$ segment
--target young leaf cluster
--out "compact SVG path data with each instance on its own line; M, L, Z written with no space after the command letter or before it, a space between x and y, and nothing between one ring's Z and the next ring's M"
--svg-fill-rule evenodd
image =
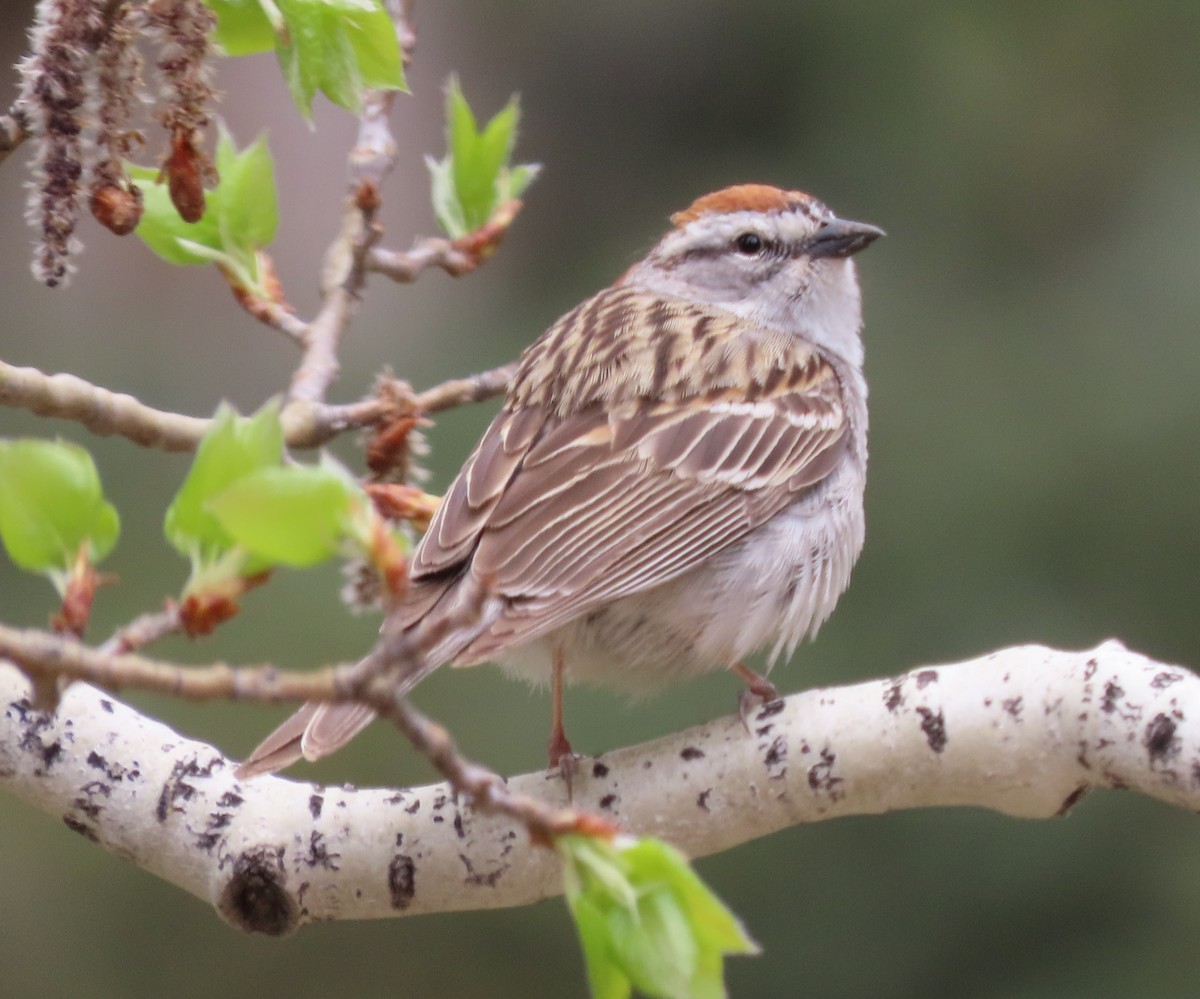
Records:
M278 222L277 198L273 162L263 137L239 153L227 131L222 127L216 151L216 165L220 180L218 186L207 194L205 215L196 223L187 223L180 217L165 186L157 183L158 170L131 165L131 176L145 182L143 215L136 232L151 250L166 261L177 265L218 264L230 277L233 283L264 298L272 297L263 285L260 250L273 240Z
M723 959L726 954L753 954L759 950L737 920L695 873L681 853L659 840L619 837L611 842L595 836L565 835L555 841L564 862L567 900L580 936L594 999L627 999L635 988L644 995L666 999L711 999L724 996Z
M240 417L226 404L218 409L212 427L199 446L190 471L167 512L164 527L169 542L192 561L192 575L186 591L192 593L219 588L232 578L252 576L278 565L300 568L316 565L348 549L371 555L376 552L378 532L386 530L364 491L349 472L327 455L316 465L302 465L286 460L279 401L275 399L250 418Z
M435 214L445 233L456 239L466 236L487 224L502 206L518 198L535 178L540 168L537 164L510 165L519 121L519 106L515 96L487 124L481 131L456 79L452 78L447 88L446 111L447 153L442 160L426 159L432 178L432 195Z
M394 25L379 0L203 0L218 16L217 41L228 54L241 56L274 49L295 105L309 118L314 97L319 90L333 102L358 114L367 89L405 90L403 64Z
M104 497L100 479L92 458L83 448L69 442L22 439L0 441L0 539L13 562L24 570L48 576L63 595L66 579L81 557L89 564L98 564L114 547L119 535L119 519L116 509Z

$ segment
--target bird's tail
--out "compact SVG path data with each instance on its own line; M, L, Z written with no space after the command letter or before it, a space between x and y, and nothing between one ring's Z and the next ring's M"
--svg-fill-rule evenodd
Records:
M501 610L501 602L487 598L484 583L467 586L442 587L438 595L412 601L383 626L398 637L399 662L394 664L395 694L402 697L439 666L453 659L496 620ZM368 706L352 702L308 702L270 733L235 770L235 778L243 779L284 769L302 758L313 762L329 755L348 743L376 718L376 712ZM389 644L385 636L377 650Z

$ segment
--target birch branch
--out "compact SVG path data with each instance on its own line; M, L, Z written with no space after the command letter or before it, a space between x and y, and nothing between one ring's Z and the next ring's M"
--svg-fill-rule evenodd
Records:
M575 784L574 805L611 817L632 832L660 836L694 856L716 853L788 826L840 816L940 805L973 805L1027 818L1061 816L1091 788L1127 788L1191 810L1200 810L1200 677L1180 667L1155 662L1110 640L1092 651L1064 652L1033 645L1013 648L959 664L917 669L895 678L796 694L751 715L749 733L737 717L723 718L664 738L585 760ZM477 813L442 784L404 790L328 788L276 778L235 781L230 760L83 684L72 685L53 718L28 706L28 682L13 668L0 665L0 784L89 839L207 901L228 921L249 931L283 935L310 921L380 917L529 904L560 891L560 870L553 852L535 847L511 819ZM564 805L562 782L542 771L510 779L508 790Z

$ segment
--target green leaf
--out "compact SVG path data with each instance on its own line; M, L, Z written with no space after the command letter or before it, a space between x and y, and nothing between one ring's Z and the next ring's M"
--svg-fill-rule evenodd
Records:
M519 121L519 105L515 95L480 131L474 114L463 94L456 78L452 77L447 87L446 120L447 154L441 161L427 158L432 180L431 191L435 215L443 229L453 238L460 238L486 224L505 201L520 196L541 169L533 163L511 167L509 163L515 144Z
M202 0L216 13L218 20L215 38L227 55L240 56L271 50L276 45L277 33L260 0Z
M758 952L738 921L697 876L680 852L654 839L604 841L594 837L571 835L560 837L555 844L564 859L566 894L582 943L594 997L623 999L635 988L651 997L724 997L723 960L725 954Z
M405 89L402 61L394 24L379 0L275 0L285 26L275 50L294 101L303 115L310 116L312 101L317 91L324 92L331 101L356 113L360 111L366 91L372 89Z
M325 466L288 465L261 469L237 480L208 503L208 507L231 537L250 552L267 562L302 567L314 565L336 554L349 532L349 525L355 506L355 497L340 474Z
M49 574L55 581L71 568L79 552L86 547L89 562L98 563L113 549L119 535L119 519L116 509L104 499L101 483L91 456L84 449L67 441L21 440L0 440L0 537L13 563L26 570Z
M273 241L278 221L277 200L272 158L263 137L239 153L227 131L222 126L216 150L216 165L220 179L218 186L206 195L207 206L204 216L195 224L183 221L171 202L166 186L157 182L158 170L131 165L130 171L135 180L144 181L144 212L136 232L152 251L172 264L187 265L219 263L231 272L242 286L258 291L258 251Z
M266 468L278 467L282 461L284 442L280 417L281 402L276 398L267 403L252 418L242 418L224 402L218 409L210 429L199 445L189 473L166 513L164 531L171 545L192 559L194 575L205 566L218 561L235 547L236 541L209 507L210 502L239 479Z
M318 91L324 92L330 100L358 114L367 89L406 89L402 59L393 22L379 0L203 0L218 16L216 39L229 55L245 55L274 48L292 97L303 116L310 117L313 98Z

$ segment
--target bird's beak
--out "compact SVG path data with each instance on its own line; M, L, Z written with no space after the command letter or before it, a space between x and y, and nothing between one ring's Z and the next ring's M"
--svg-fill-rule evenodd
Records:
M862 250L872 242L885 234L883 230L870 224L847 220L835 219L824 224L813 237L808 246L808 254L810 258L831 257L846 258Z

